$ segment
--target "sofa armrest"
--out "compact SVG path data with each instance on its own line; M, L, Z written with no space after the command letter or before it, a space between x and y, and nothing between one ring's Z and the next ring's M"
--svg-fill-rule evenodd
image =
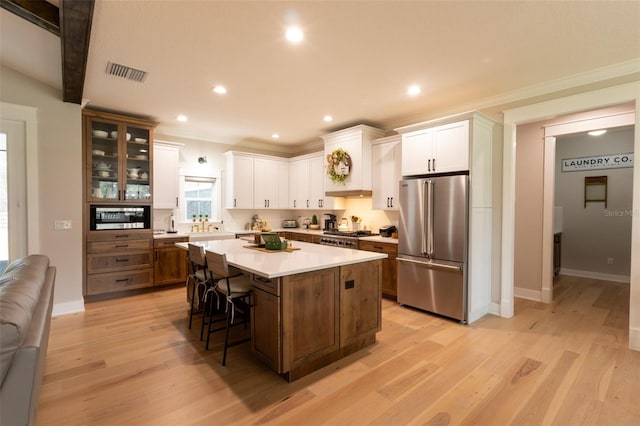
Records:
M44 372L53 304L53 294L56 270L54 266L50 266L47 270L46 277L38 303L32 317L31 326L23 344L15 353L9 370L0 390L0 424L4 426L15 425L28 425L35 424L40 389Z

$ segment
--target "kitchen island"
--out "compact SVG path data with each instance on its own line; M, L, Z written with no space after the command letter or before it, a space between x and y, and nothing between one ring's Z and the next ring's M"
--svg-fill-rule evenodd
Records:
M296 242L293 248L299 250L268 252L253 249L247 241L241 240L200 241L207 251L226 254L228 263L251 274L253 283L251 317L252 347L256 355L290 382L374 343L376 334L381 328L381 263L386 254ZM187 249L188 243L177 243L178 247Z

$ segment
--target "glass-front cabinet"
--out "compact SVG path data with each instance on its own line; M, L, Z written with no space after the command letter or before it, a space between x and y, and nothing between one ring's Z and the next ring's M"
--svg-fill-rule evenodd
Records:
M143 120L107 113L88 110L84 110L85 142L87 160L86 165L86 178L87 200L91 202L123 202L152 203L152 153L153 127L154 123Z

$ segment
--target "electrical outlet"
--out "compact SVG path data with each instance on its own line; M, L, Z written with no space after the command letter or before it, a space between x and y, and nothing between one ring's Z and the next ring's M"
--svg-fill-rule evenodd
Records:
M54 224L54 228L57 230L68 230L72 228L72 224L71 220L55 220Z
M614 262L614 258L607 258L607 263L608 265L612 265Z

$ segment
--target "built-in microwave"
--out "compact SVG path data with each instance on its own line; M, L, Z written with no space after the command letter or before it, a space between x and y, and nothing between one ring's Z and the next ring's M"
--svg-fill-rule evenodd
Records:
M151 206L112 206L90 205L90 231L107 230L136 229L151 229Z

